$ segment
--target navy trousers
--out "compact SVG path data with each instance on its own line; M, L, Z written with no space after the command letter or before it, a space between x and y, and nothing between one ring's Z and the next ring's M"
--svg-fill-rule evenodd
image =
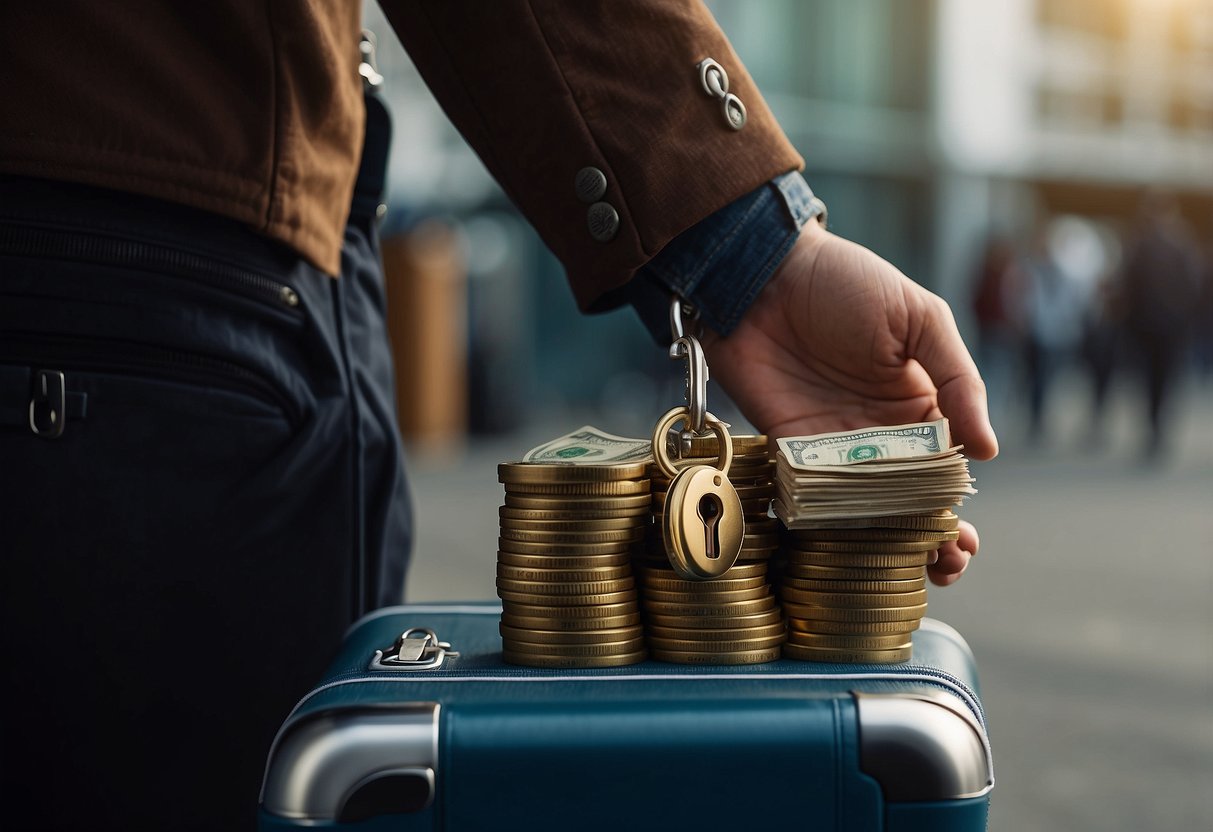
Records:
M252 827L265 758L277 727L296 700L320 675L351 620L369 608L401 600L410 539L410 521L383 313L383 292L373 211L356 211L346 232L341 279L334 279L239 225L201 212L108 191L11 177L0 181L0 630L4 643L0 789L5 828L238 829Z

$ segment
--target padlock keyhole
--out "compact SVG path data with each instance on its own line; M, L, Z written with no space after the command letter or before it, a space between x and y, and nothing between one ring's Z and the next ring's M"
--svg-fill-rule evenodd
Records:
M704 543L705 547L705 556L710 559L720 558L719 532L718 523L723 512L723 504L720 498L715 494L710 493L704 495L700 500L697 507L699 516L704 525L705 535Z

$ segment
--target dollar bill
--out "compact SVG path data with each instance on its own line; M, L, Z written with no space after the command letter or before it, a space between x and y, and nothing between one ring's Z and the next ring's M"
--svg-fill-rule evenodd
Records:
M576 430L533 448L524 455L522 462L527 463L560 464L593 464L624 463L650 461L652 457L651 440L621 437L608 433L588 424Z
M952 446L947 420L778 439L775 512L788 528L809 528L823 523L869 517L929 514L961 504L976 491L960 446Z
M935 421L822 434L806 437L791 437L777 439L778 444L792 468L807 470L820 466L835 466L882 460L920 458L941 455L953 451L947 419L942 418Z

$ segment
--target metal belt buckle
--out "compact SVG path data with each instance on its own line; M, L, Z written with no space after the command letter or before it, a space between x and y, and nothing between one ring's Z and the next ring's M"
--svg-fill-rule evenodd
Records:
M446 657L458 657L458 652L451 649L450 643L440 641L436 633L429 628L415 627L404 631L389 648L377 650L369 666L369 670L404 671L431 670L440 668Z

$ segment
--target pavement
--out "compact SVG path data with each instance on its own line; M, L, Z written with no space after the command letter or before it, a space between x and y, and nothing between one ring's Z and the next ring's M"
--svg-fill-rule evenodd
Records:
M1113 391L1101 440L1095 440L1080 380L1062 378L1050 412L1051 440L1029 439L1015 413L995 414L1004 449L996 461L972 465L979 493L962 511L981 531L981 552L957 586L930 591L930 613L964 633L978 657L998 781L992 799L990 832L1041 830L1124 832L1213 828L1213 674L1213 383L1188 384L1167 460L1147 464L1141 457L1141 405L1126 388ZM558 419L536 419L516 435L472 440L456 450L412 449L411 468L416 491L418 545L408 591L409 601L492 598L500 486L496 480L496 462L517 458L533 445L587 422L625 433L607 414L562 413Z

